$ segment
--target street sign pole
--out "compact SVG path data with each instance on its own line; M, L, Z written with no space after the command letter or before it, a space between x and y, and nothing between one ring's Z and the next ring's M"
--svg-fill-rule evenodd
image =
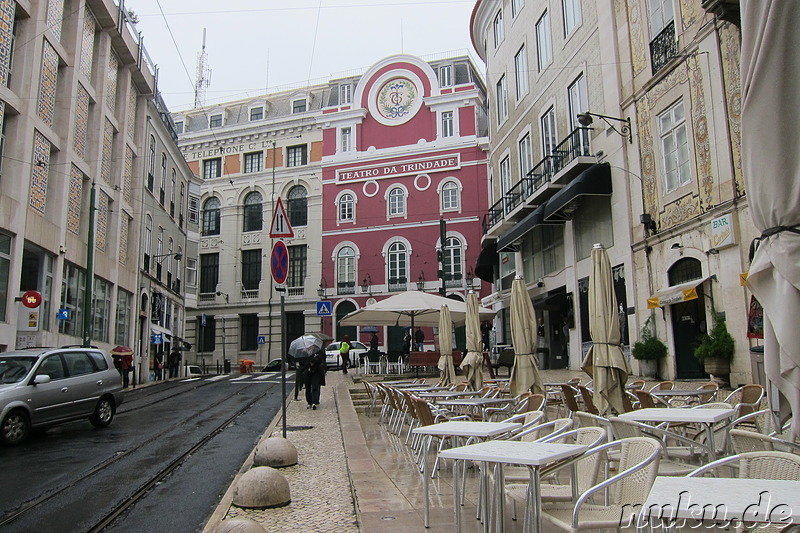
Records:
M282 362L281 367L282 413L282 435L284 439L287 437L286 416L286 379L287 351L285 331L285 314L284 310L285 302L285 287L279 285L275 290L280 293L280 303L281 321L280 325L281 335L281 358Z

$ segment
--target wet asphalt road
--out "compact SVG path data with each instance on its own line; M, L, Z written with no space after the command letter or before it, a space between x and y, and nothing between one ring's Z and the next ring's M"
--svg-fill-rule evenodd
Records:
M163 382L128 392L109 428L95 429L88 421L74 422L35 433L23 446L12 448L0 448L0 532L89 532L113 510L133 495L153 483L153 479L166 468L177 465L168 475L153 485L140 499L106 527L103 531L173 533L200 531L246 458L280 408L280 375L252 374L241 380L231 379ZM12 515L25 508L30 508L12 522L4 524ZM287 375L287 394L295 380Z

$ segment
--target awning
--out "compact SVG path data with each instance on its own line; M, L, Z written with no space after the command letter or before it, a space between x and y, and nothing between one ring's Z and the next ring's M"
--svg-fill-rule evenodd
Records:
M574 200L583 195L608 196L612 194L610 163L601 163L592 165L580 174L571 182L551 197L545 206L544 219L548 221L559 220L568 220L572 218Z
M504 251L536 226L547 224L560 224L564 222L560 220L556 220L546 221L544 215L547 204L543 204L516 224L508 231L499 237L497 243L497 251Z
M653 309L667 305L693 300L698 298L697 287L711 278L707 277L668 287L655 292L651 297L647 299L647 305L648 309Z
M495 242L489 242L482 249L478 257L475 269L475 275L480 279L489 283L494 283L495 279L494 278L496 268L499 264L499 257L497 251L497 247Z

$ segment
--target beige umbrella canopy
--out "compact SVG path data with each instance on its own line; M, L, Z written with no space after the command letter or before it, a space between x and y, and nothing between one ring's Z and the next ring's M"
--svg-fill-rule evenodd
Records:
M466 319L466 339L467 353L462 362L460 367L465 373L468 383L468 388L475 391L480 390L483 384L482 355L482 342L480 328L480 321L478 311L479 306L476 294L472 290L467 295L466 306L467 304Z
M463 325L466 315L466 306L465 302L419 291L404 291L354 311L345 316L338 324L343 325L380 325L438 327L439 323L439 314L443 305L448 306L452 321L457 326ZM482 317L491 318L495 313L490 309L480 308L479 312Z
M800 331L796 319L800 314L800 175L800 160L795 145L796 120L790 111L800 106L800 37L795 24L800 18L800 2L780 0L741 0L742 138L742 164L751 216L756 229L761 232L760 243L749 268L747 284L764 308L764 366L769 385L769 404L782 422L792 416L791 435L794 439L800 438Z
M538 368L538 359L534 353L536 346L536 329L533 306L528 294L524 281L520 276L513 280L511 292L511 315L510 319L512 338L515 354L515 360L510 379L510 390L513 395L517 396L530 390L534 393L544 393L543 383Z
M595 244L591 253L592 269L589 279L588 302L589 325L592 345L582 363L582 369L594 379L595 403L601 414L609 414L610 409L619 413L625 412L623 398L625 391L625 386L630 370L622 348L616 296L614 292L611 267L607 252L601 244Z
M439 315L439 335L440 357L438 364L440 372L440 377L439 386L448 386L455 382L455 370L452 355L452 330L453 324L450 315L450 311L448 305L442 305Z

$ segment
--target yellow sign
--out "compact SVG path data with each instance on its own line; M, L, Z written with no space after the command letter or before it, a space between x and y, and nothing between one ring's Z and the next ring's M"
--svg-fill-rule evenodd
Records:
M746 286L749 273L750 272L745 272L740 274L740 285L742 286Z

